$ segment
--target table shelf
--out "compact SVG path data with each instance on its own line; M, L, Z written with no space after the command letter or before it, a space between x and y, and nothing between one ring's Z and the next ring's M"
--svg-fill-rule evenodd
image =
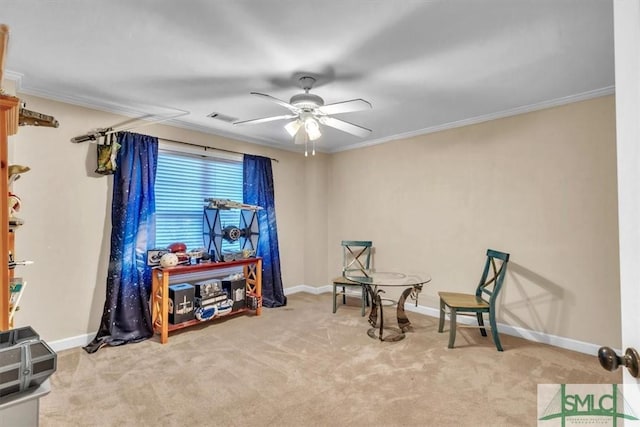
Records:
M205 324L217 320L219 320L239 314L250 312L255 312L247 308L242 308L237 310L232 311L226 314L216 316L210 319L202 320L194 319L176 324L168 323L168 331L171 332L177 330L183 329L188 327L201 324Z

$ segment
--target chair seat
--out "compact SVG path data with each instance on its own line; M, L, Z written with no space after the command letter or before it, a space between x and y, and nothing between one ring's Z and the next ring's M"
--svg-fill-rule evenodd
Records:
M357 282L352 281L342 276L341 276L334 278L332 282L335 284L342 285L361 286L361 284Z
M366 290L362 284L350 280L342 276L332 279L333 287L333 301L334 313L336 312L337 308L336 298L342 294L343 300L343 304L346 303L346 297L356 297L362 299L361 314L364 317L366 308L364 307L369 306L369 298ZM339 286L343 290L338 290ZM359 288L357 291L353 288Z
M476 296L475 294L471 294L447 292L439 292L439 296L446 305L450 307L454 307L460 309L489 309L489 304L481 298Z

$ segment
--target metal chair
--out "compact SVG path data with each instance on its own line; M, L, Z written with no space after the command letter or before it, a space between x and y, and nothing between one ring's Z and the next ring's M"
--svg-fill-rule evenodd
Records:
M371 265L371 259L372 241L357 241L345 240L341 242L343 253L343 267L342 276L338 277L333 280L333 313L337 312L337 299L341 294L343 304L346 304L346 299L347 295L357 295L354 293L348 293L346 288L355 287L359 288L362 302L361 311L363 317L365 314L366 308L369 304L369 298L365 287L358 283L349 280L345 278L351 274L366 275ZM337 291L340 286L342 291Z
M470 315L476 315L481 335L487 336L483 318L483 313L488 313L491 331L494 342L498 351L503 351L496 324L496 301L504 280L510 254L488 249L487 258L481 278L474 294L439 292L440 302L440 315L438 332L443 332L446 308L449 307L450 323L450 331L448 348L454 348L456 333L456 320L457 314ZM488 279L490 266L492 270L492 276Z

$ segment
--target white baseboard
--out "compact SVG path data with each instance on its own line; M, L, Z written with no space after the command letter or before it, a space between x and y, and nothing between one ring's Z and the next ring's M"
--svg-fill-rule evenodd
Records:
M46 343L56 352L73 348L78 347L83 347L87 345L92 341L96 334L95 332L90 334L85 334L53 341Z
M589 343L536 331L533 331L525 328L499 323L498 325L501 333L522 338L531 341L550 345L561 348L591 355L596 355L601 346L596 344ZM75 336L46 343L56 352L76 347L83 347L90 343L96 333ZM332 292L332 286L328 285L320 287L315 287L307 285L300 285L283 289L286 296L302 292L317 295ZM439 318L439 310L435 308L420 305L416 306L408 303L404 307L408 311ZM475 323L475 318L460 316L459 323L474 325ZM615 349L618 354L621 353L619 349Z
M561 348L591 355L597 355L598 350L601 346L596 344L584 342L568 338L558 336L500 323L497 324L500 332L505 334L522 338L531 341L550 345ZM290 288L291 292L287 292L285 288L285 294L301 292L308 292L317 295L326 292L332 292L332 286L329 285L316 288L311 286L302 285ZM439 318L439 309L421 305L415 306L408 302L405 306L405 310L433 317ZM475 318L460 316L457 322L472 325L476 324ZM617 349L616 353L621 353Z
M595 356L601 346L594 344L531 330L525 328L512 326L498 322L498 328L501 333L522 338L531 341L550 345ZM404 310L439 318L439 309L424 306L407 304ZM458 322L467 325L477 325L476 318L474 317L458 316Z
M590 355L598 355L598 349L603 346L595 344L584 342L568 338L530 330L523 328L503 324L499 324L500 331L506 334L526 339L532 341L546 344ZM616 353L621 354L621 350L615 349Z
M92 341L96 334L97 333L89 333L85 334L53 341L46 341L47 345L53 350L57 352L77 347L83 347L87 345ZM332 291L332 286L326 286L318 288L306 285L301 285L284 289L285 296L301 292L304 292L317 295L323 293Z
M286 288L284 290L285 295L289 295L297 293L304 292L316 295L332 292L332 286L328 285L320 287L315 287L307 285L299 285L294 287Z

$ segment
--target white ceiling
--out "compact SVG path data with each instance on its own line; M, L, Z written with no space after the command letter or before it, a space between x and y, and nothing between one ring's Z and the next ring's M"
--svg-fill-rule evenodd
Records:
M614 92L613 10L612 0L350 0L328 1L290 0L99 0L4 0L0 20L12 30L6 64L8 76L18 80L21 92L135 116L159 114L163 117L189 112L170 123L211 133L280 148L299 150L283 127L286 121L240 126L207 117L212 111L239 121L288 113L283 107L251 95L251 91L265 93L286 101L300 90L296 77L304 71L320 78L312 92L330 103L356 98L367 99L374 109L335 116L374 130L365 140L325 127L317 149L333 152L586 98Z

